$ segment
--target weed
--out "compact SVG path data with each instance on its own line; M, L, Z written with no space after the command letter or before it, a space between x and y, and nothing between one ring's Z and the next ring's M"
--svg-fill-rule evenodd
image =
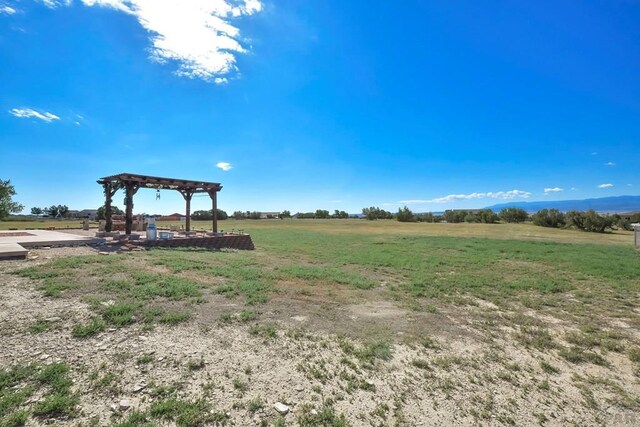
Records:
M260 397L256 397L248 402L247 405L247 411L252 415L253 415L258 411L264 409L265 405L265 403Z
M251 335L265 337L263 338L268 338L272 339L277 337L277 331L275 323L268 323L266 324L260 324L251 326L248 331Z
M105 309L102 315L105 321L117 327L125 326L134 322L134 314L138 308L138 306L133 304L125 303L117 303L109 306Z
M158 401L152 404L148 412L151 417L163 420L173 421L178 427L195 427L213 424L222 425L226 425L228 418L226 414L214 411L210 403L204 400L189 401L174 399L165 399L167 400Z
M169 324L173 325L188 321L191 317L191 313L185 312L172 312L163 315L159 318L160 323Z
M153 355L151 354L143 354L137 359L137 363L140 364L147 364L151 363L154 359Z
M343 414L337 414L333 406L328 403L326 401L320 409L316 410L314 406L309 404L302 405L301 413L297 419L299 427L315 427L319 426L326 427L347 427L350 425Z
M557 374L561 371L560 370L547 362L543 360L541 361L540 362L540 366L543 371L548 374Z
M556 345L549 331L545 328L541 327L521 326L519 333L515 337L526 347L532 347L541 350L545 350L555 348Z
M89 337L97 334L103 331L106 326L103 320L96 317L90 322L86 324L79 324L73 327L72 333L74 337L83 338Z
M51 322L43 319L39 319L29 325L29 332L34 335L42 333L50 329L54 326L54 322Z
M597 353L592 351L587 351L575 346L568 348L564 348L560 350L558 354L569 362L577 364L586 362L596 364L596 365L607 366L608 363L604 357Z

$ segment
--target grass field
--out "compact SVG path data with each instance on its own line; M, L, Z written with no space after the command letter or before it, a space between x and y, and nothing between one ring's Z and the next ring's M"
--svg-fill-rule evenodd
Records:
M258 415L263 425L414 425L429 411L454 424L581 425L604 424L623 425L640 421L640 252L633 248L631 232L599 234L541 228L526 224L409 224L392 221L335 220L291 220L287 221L220 221L220 228L251 233L256 251L155 250L106 256L92 254L54 257L50 260L20 264L7 273L26 281L47 301L85 304L86 315L52 322L41 316L3 330L8 336L25 330L30 338L58 334L77 340L96 340L108 333L165 334L185 328L205 343L212 328L222 334L246 334L245 342L255 342L246 356L279 351L292 359L294 370L308 383L292 417L280 418L268 410L270 385L281 380L267 377L250 382L250 373L237 377L219 372L222 392L235 391L222 400L223 411L207 406L207 392L190 389L183 381L175 391L140 402L138 418L111 416L97 425L146 425L162 419L163 407L169 420L192 416L202 404L216 417L181 425L236 422L242 425ZM208 370L207 352L174 361L195 381ZM42 420L34 405L15 404L0 412L2 422L18 417ZM75 393L60 418L70 423L83 415L69 412L79 405ZM9 374L16 369L40 369L25 361L19 366L7 367ZM0 408L13 394L0 390ZM23 382L25 388L36 386L31 373ZM147 359L151 370L156 362L146 353L135 357ZM74 373L73 355L68 355L69 371ZM211 226L195 222L194 228ZM288 390L287 381L278 386ZM373 407L361 399L371 399Z

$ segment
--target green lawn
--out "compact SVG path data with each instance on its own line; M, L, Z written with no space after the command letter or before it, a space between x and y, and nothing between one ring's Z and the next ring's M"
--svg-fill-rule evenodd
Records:
M639 315L629 308L638 306L640 291L640 253L629 245L619 244L613 239L625 234L605 236L602 243L563 243L561 240L581 242L572 231L552 230L554 241L527 237L533 225L404 224L391 221L375 223L364 221L231 221L226 223L251 232L257 251L154 250L115 257L90 256L59 259L44 265L21 270L20 274L42 280L41 288L46 295L55 297L65 293L87 297L87 292L95 298L112 299L129 306L129 316L147 311L160 301L185 301L196 304L205 300L205 294L212 293L243 300L246 305L260 305L283 293L323 293L323 298L344 301L350 298L388 300L417 311L430 309L435 301L460 305L475 304L478 298L506 308L521 306L545 310L568 316L587 317L595 310L611 316L628 317L635 323ZM437 228L442 226L451 229L458 226L463 233L450 237ZM501 230L513 234L515 230L522 234L515 240L498 235ZM478 235L494 233L492 237L465 236L474 226ZM596 240L603 236L578 233ZM101 313L107 322L113 324L105 313ZM157 319L168 314L160 310ZM136 316L149 320L149 314ZM416 231L407 233L407 226Z

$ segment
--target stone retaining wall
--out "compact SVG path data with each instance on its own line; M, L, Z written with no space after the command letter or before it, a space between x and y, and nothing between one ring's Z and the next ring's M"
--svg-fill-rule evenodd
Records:
M163 239L138 241L132 242L138 246L142 246L147 248L158 247L168 248L185 247L195 247L213 249L229 248L243 250L254 250L255 248L250 235L226 235L217 237L193 237L185 238Z

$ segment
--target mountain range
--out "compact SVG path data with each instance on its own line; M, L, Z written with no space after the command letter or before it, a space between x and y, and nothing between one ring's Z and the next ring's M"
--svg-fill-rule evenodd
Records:
M628 195L624 196L619 196L578 200L546 201L522 202L510 202L486 207L495 211L499 211L504 208L513 207L521 208L530 213L538 211L542 209L557 209L563 212L574 210L583 211L592 209L598 212L605 213L623 213L636 212L640 211L640 196L635 196Z

